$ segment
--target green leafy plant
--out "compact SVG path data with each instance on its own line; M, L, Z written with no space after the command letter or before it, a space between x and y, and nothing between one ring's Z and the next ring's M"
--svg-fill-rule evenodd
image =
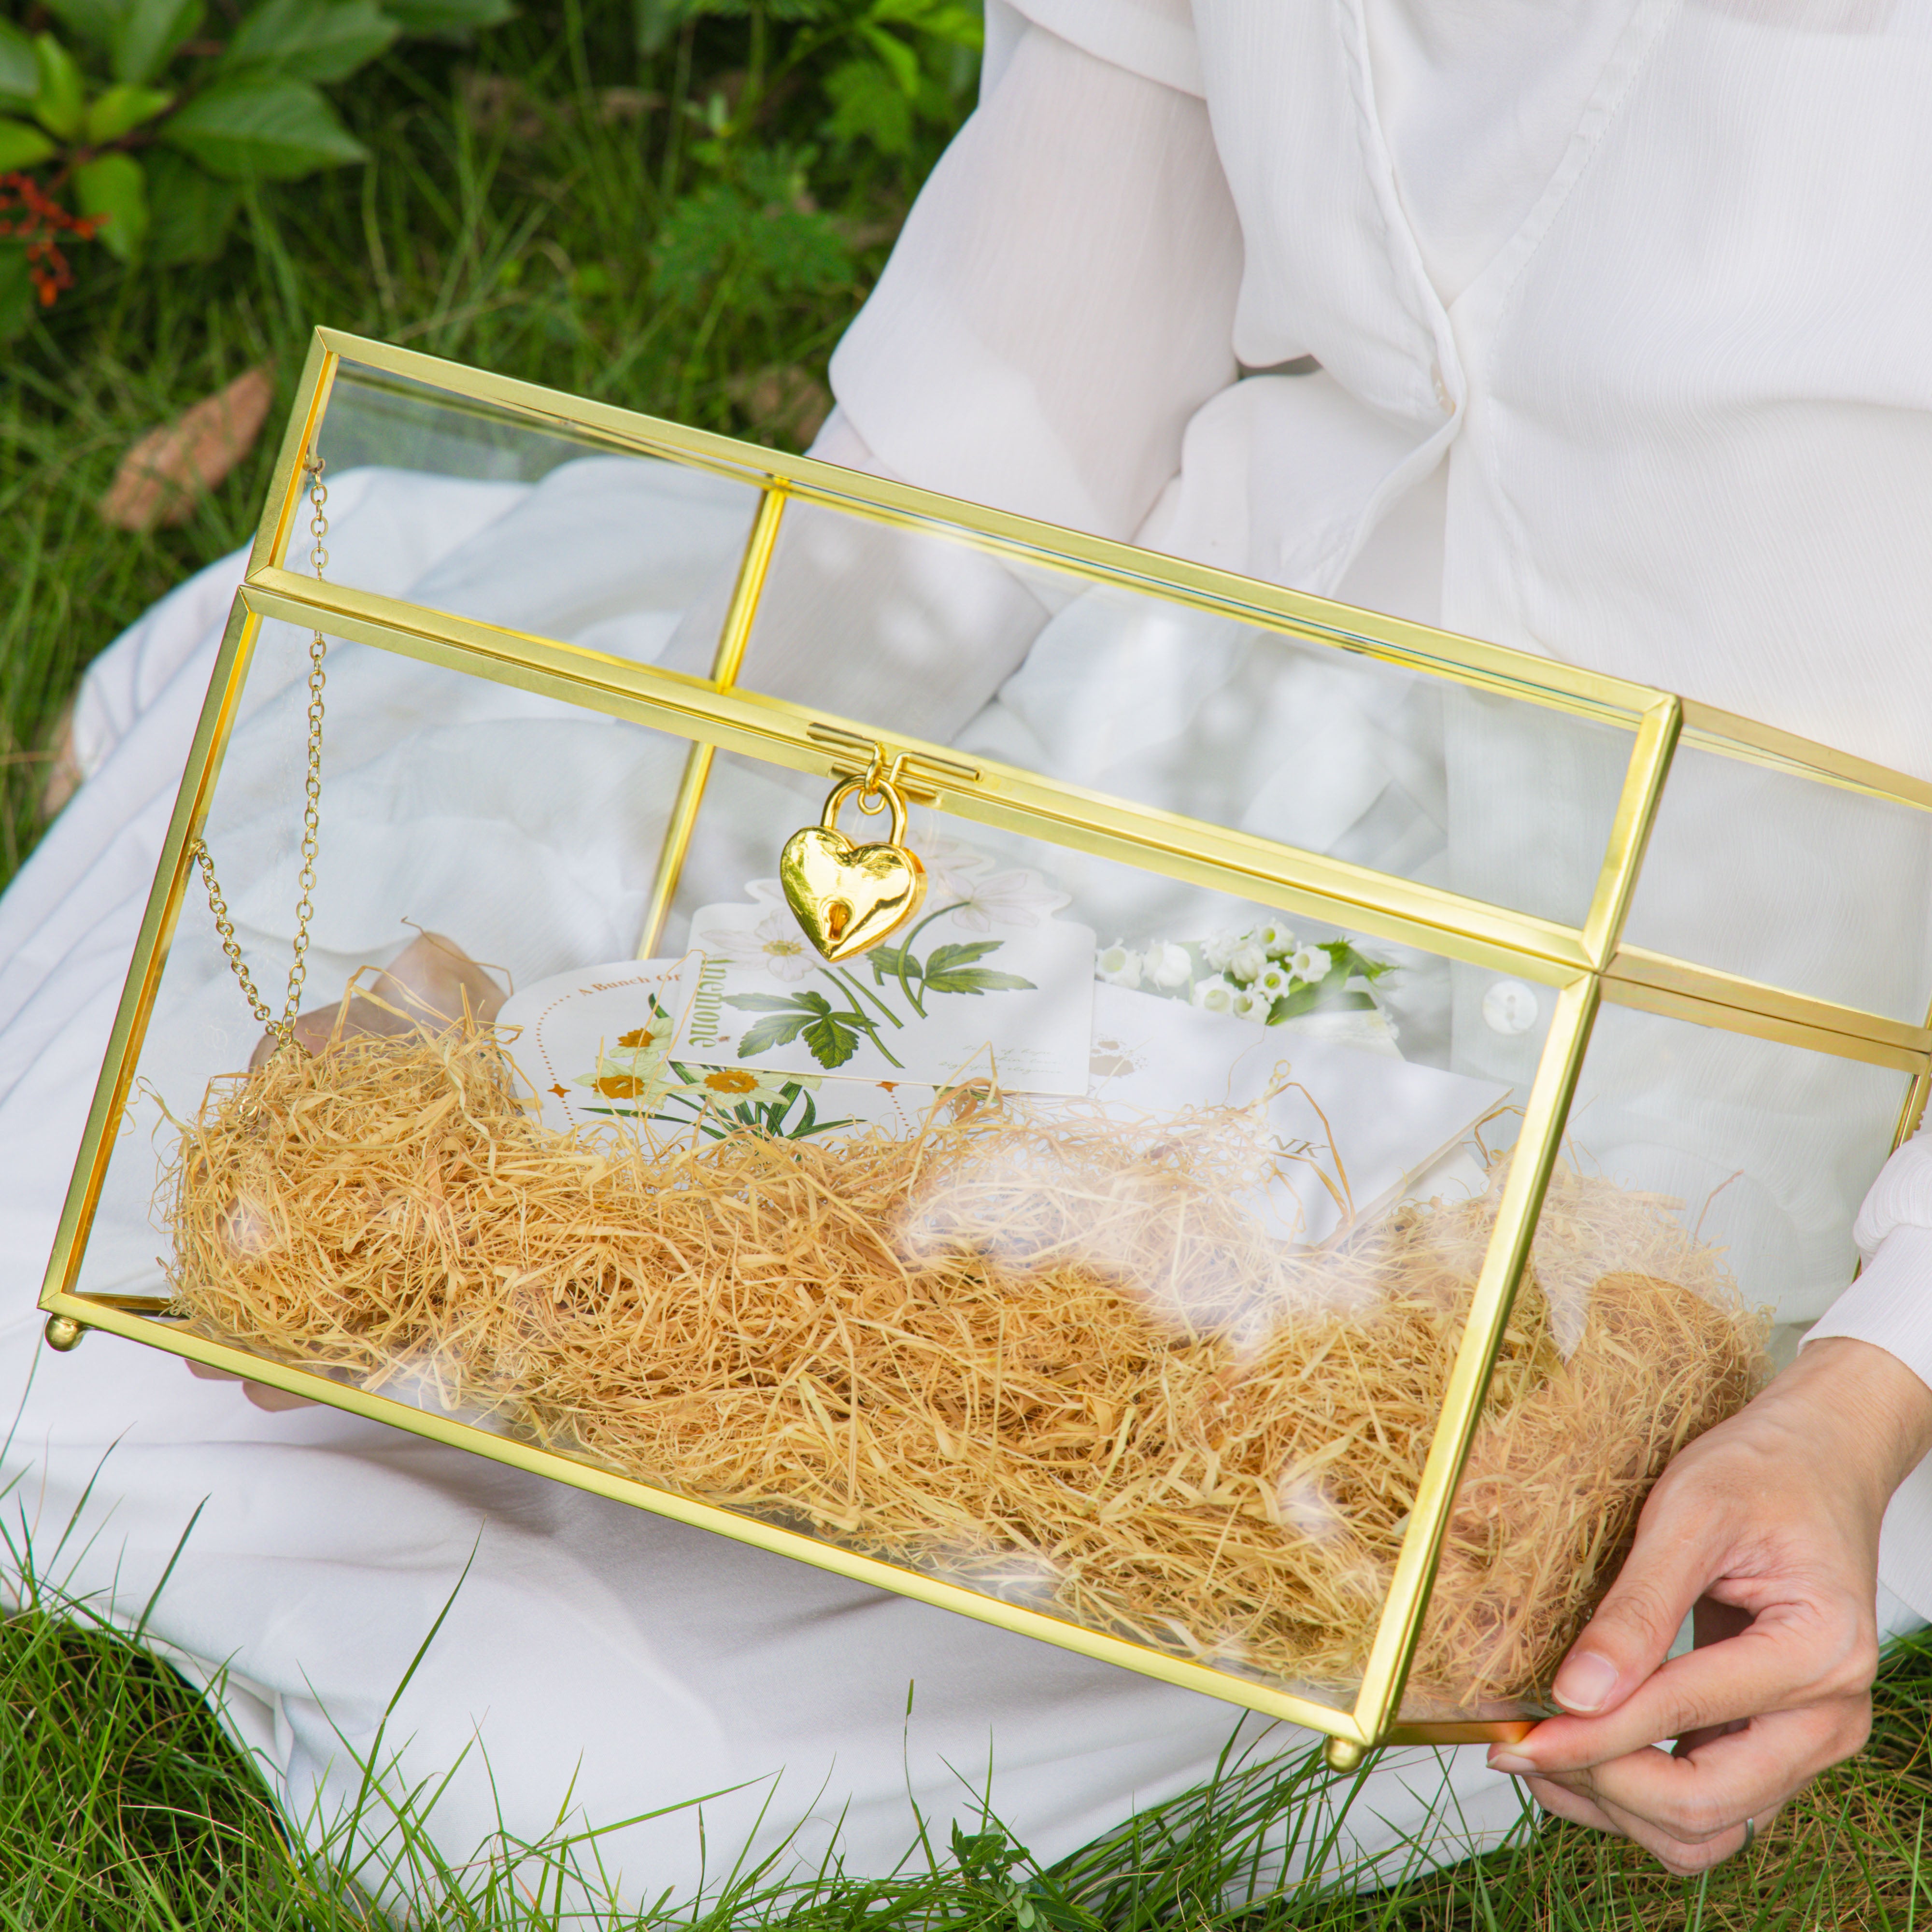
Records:
M723 304L740 285L758 290L765 300L822 297L850 281L852 247L836 225L820 216L805 187L811 152L781 147L770 152L747 154L731 170L680 198L658 232L652 291L674 308L691 313Z
M1396 969L1390 963L1363 952L1346 940L1301 942L1291 929L1277 922L1243 932L1226 931L1205 940L1153 940L1142 951L1117 944L1096 955L1096 976L1102 981L1263 1024L1281 1024L1318 1012L1376 1012L1380 1009L1370 988Z
M50 307L74 278L64 244L98 243L124 263L169 266L213 260L249 188L259 182L292 180L365 158L322 89L347 80L406 34L460 34L508 19L511 0L262 0L245 7L206 0L46 0L38 32L0 20L0 340L19 333L37 307Z
M712 137L726 142L759 118L768 102L788 95L814 66L824 66L820 82L833 109L825 130L833 142L896 155L909 152L921 124L948 127L958 119L959 96L976 77L982 34L982 8L968 0L634 0L639 52L651 56L706 17L743 20L749 27L748 61L731 96L721 88L703 109Z
M688 73L700 30L742 36L742 62L680 100L682 126L669 158L689 164L688 184L667 209L657 233L650 288L659 302L706 338L722 312L746 302L806 310L853 282L855 256L871 237L866 226L823 209L809 185L829 155L848 177L886 169L910 156L921 138L956 127L976 80L982 31L980 8L964 0L634 0L639 55L654 58L675 46L680 74Z
M826 80L850 50L829 44L733 139L734 155L814 153L792 212L832 236L850 270L824 294L778 296L746 272L716 301L728 263L690 261L697 309L668 302L654 278L673 212L722 177L710 153L707 103L738 100L755 24L748 16L692 20L652 55L639 53L631 5L518 0L514 18L464 44L444 35L403 39L326 96L370 158L292 182L256 183L215 258L154 271L154 237L135 269L63 228L40 230L74 262L75 286L50 308L38 304L10 209L0 206L0 266L28 328L0 353L0 882L11 874L42 829L44 780L56 759L62 710L86 662L155 598L253 532L274 445L267 438L222 484L196 496L192 516L132 539L96 512L129 447L255 367L274 367L280 411L317 321L700 426L796 449L808 444L830 406L825 357L872 285L912 196L974 98L975 68L968 53L951 122L916 122L913 152L898 158L833 138ZM0 0L0 18L79 47L78 37L33 0ZM136 153L151 177L172 151L157 141ZM64 220L79 220L65 186L44 197ZM0 104L0 119L32 120L17 93ZM771 40L809 30L805 22L770 22ZM38 190L56 172L40 165L22 172Z

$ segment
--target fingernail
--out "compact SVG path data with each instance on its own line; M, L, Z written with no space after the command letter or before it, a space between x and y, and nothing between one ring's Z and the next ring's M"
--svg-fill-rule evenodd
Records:
M1513 1775L1534 1774L1539 1768L1533 1762L1526 1758L1504 1751L1492 1750L1487 1760L1490 1768Z
M1564 1664L1552 1688L1554 1697L1567 1711L1581 1714L1593 1713L1604 1708L1618 1681L1618 1670L1610 1660L1598 1653L1586 1652L1573 1654Z

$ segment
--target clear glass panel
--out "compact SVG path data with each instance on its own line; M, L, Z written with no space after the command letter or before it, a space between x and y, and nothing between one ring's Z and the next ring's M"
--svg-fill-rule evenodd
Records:
M701 470L611 448L590 435L542 427L502 411L462 404L418 385L346 364L340 367L316 446L328 464L328 578L340 586L405 598L427 607L642 662L656 662L671 649L700 674L708 674L724 609L758 503L755 487ZM288 568L308 574L311 540L306 506L295 520L284 560Z
M179 1292L206 1332L888 1560L1345 1708L1373 1633L1460 1316L1455 1295L1390 1312L1390 1235L1484 1191L1485 1150L1505 1148L1548 1022L1546 996L1493 999L1480 1066L1454 1042L1493 987L1442 962L1051 845L917 812L907 836L926 864L928 898L904 933L836 965L804 952L769 883L787 836L820 818L823 787L736 758L718 760L661 958L632 960L685 744L373 649L332 647L307 1040L320 1048L354 969L392 968L349 1017L391 1031L239 1075L260 1042L197 893L185 905L140 1065L143 1096L117 1147L82 1289ZM308 640L269 626L259 645L207 832L250 970L278 1006L292 952ZM405 1027L412 1002L502 1009L523 1112L488 1040Z
M327 655L320 843L304 1008L337 1000L357 966L387 964L423 933L446 934L505 985L523 985L582 961L620 957L635 944L668 812L688 751L685 742L592 712L364 646L333 640ZM263 1036L224 960L198 872L191 876L140 1060L134 1124L119 1138L80 1280L82 1292L155 1292L159 1279L150 1210L158 1168L173 1137L155 1103L190 1118L211 1079L244 1069ZM307 748L309 634L279 623L262 625L205 832L245 964L273 1012L281 1013L292 956ZM446 970L434 982L446 1003L458 983Z
M1404 1708L1410 1719L1533 1710L1573 1636L1612 1578L1648 1486L1682 1443L1741 1406L1767 1367L1760 1348L1787 1357L1799 1324L1816 1319L1852 1276L1857 1259L1850 1232L1862 1199L1888 1154L1909 1076L1802 1048L1606 1004L1594 1028L1524 1284L1464 1480Z
M1062 572L1001 560L961 540L865 524L806 505L788 512L740 679L744 684L802 704L998 759L1096 791L1216 823L1564 923L1581 923L1596 886L1634 737L1630 728L1510 699L1124 588L1083 585Z
M1923 1025L1932 1002L1932 812L1687 744L1676 752L1624 935L1630 944L1828 1000Z

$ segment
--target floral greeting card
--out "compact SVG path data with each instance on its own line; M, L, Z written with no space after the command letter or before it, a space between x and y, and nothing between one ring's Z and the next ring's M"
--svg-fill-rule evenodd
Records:
M752 881L747 902L702 909L692 920L692 950L681 960L622 962L569 972L520 991L503 1007L498 1024L520 1030L512 1052L554 1125L565 1128L620 1118L713 1133L747 1124L795 1138L862 1122L910 1132L931 1104L934 1089L971 1077L992 1078L1009 1092L1074 1095L1086 1091L1094 982L1093 932L1054 916L1068 898L1029 871L1000 868L987 856L943 838L919 844L929 881L922 916L867 953L834 967L810 946L774 880Z
M1085 1092L1094 982L1095 935L1089 928L1054 917L1069 898L1030 870L998 868L991 858L943 838L920 846L929 881L922 914L886 941L838 965L828 964L807 941L774 880L752 882L748 902L705 907L693 916L690 942L706 962L685 1045L698 1057L796 1074L946 1085L974 1074L995 1078L1007 1091L1076 1095Z
M496 1024L515 1034L509 1051L542 1106L545 1123L561 1130L623 1120L715 1136L747 1125L790 1138L874 1124L896 1132L913 1132L933 1101L930 1087L788 1074L698 1058L686 1038L694 1018L716 996L704 986L706 960L694 953L676 961L631 962L566 973L520 990L502 1007Z
M1507 1095L1504 1086L1406 1062L1372 1049L1252 1026L1231 1016L1105 984L1094 994L1082 1096L1128 1126L1192 1109L1229 1107L1250 1114L1257 1138L1274 1156L1274 1174L1250 1203L1278 1238L1295 1245L1324 1242L1348 1224L1377 1217ZM723 986L701 955L675 961L631 962L560 976L520 992L502 1010L499 1024L520 1030L512 1052L542 1102L546 1122L562 1129L622 1120L713 1137L748 1126L793 1139L874 1125L898 1136L916 1132L939 1097L934 1083L832 1076L720 1060L714 1042L694 1042ZM1066 1099L1038 1094L1020 1103L1050 1114Z

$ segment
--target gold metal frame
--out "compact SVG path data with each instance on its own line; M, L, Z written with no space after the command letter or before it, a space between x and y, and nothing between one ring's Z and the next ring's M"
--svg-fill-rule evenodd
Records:
M1329 1734L1330 1762L1345 1768L1384 1742L1519 1736L1528 1719L1402 1724L1398 1708L1457 1487L1600 1000L1895 1069L1904 1075L1898 1137L1912 1130L1932 1085L1932 1030L1666 957L1622 943L1624 923L1678 743L1930 810L1932 786L1668 693L1029 520L325 330L313 342L242 585L234 602L136 946L39 1300L63 1346L95 1328L362 1414ZM184 1330L152 1297L77 1294L74 1286L168 949L262 620L274 618L553 697L684 737L690 743L640 937L640 957L653 950L671 902L717 750L724 748L826 778L849 768L855 744L908 761L923 797L948 812L1540 982L1555 990L1554 1012L1512 1166L1364 1681L1348 1709L1001 1600L321 1376ZM943 536L1010 561L1145 594L1628 730L1632 748L1591 904L1573 928L984 760L965 766L935 747L742 688L737 682L787 505L800 500L897 528ZM302 471L345 362L360 379L599 447L659 458L744 482L760 495L708 679L688 677L289 572L281 564L302 497Z

